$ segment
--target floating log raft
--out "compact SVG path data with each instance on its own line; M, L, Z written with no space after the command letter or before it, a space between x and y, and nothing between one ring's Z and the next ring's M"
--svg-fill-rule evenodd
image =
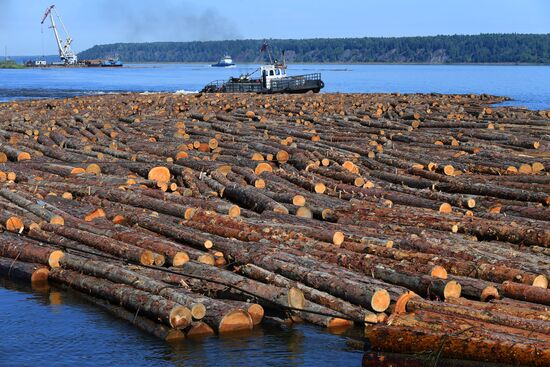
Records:
M504 98L485 95L322 94L318 95L223 95L123 94L52 100L9 102L0 106L0 275L22 281L58 283L86 294L90 301L164 340L179 340L194 336L249 330L261 324L265 316L307 322L330 329L364 325L369 347L367 362L379 361L384 352L397 361L406 353L424 353L462 366L475 363L541 366L550 364L550 298L548 284L550 273L550 114L546 111L490 106Z

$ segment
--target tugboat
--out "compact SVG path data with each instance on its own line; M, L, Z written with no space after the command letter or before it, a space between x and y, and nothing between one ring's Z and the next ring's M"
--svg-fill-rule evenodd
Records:
M311 91L317 94L324 87L324 83L321 79L321 73L292 76L287 76L287 67L284 58L284 51L283 54L283 62L272 61L271 53L269 53L270 63L262 66L250 74L241 75L240 77L233 77L226 81L214 81L205 86L201 92L204 93L258 93L263 94L286 93L306 93ZM260 78L254 78L251 77L256 71L260 71ZM260 51L262 52L267 50L267 44L264 44Z
M235 64L232 59L231 56L227 55L225 55L219 62L215 64L211 64L212 67L228 67L235 66Z
M102 66L100 67L122 67L123 65L122 60L121 62L119 58L107 58L109 59L102 60L100 65Z

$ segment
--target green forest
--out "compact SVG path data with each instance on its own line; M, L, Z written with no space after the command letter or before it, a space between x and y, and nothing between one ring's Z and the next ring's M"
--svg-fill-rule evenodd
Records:
M226 53L232 56L235 62L258 62L268 57L258 52L265 41L269 44L274 55L279 57L284 49L287 62L301 63L424 63L438 64L451 63L523 63L550 64L550 34L483 34L478 35L427 36L421 37L376 38L277 39L263 40L242 40L190 42L119 43L95 46L79 54L79 59L91 59L118 56L125 62L215 62Z

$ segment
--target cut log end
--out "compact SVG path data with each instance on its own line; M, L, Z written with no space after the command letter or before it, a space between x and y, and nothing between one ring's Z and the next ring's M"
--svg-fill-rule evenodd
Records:
M60 266L60 260L63 258L64 254L63 252L59 250L54 250L50 255L48 259L48 264L50 267L51 268L59 268Z
M143 251L140 257L140 260L141 264L146 265L153 265L155 261L155 257L154 253L148 250L144 250L146 251Z
M301 195L295 195L292 200L292 203L297 206L299 206L301 207L305 205L306 201L305 197Z
M168 168L161 166L156 166L158 167L153 167L148 173L148 179L151 180L163 183L171 181L170 180L170 172Z
M191 309L191 312L193 319L198 320L200 320L204 318L206 314L206 307L201 303L196 303L198 304L194 304Z
M181 266L188 262L190 259L187 253L185 252L177 252L173 257L172 262L172 266L177 267Z
M176 306L170 311L169 318L170 325L175 329L182 329L186 327L190 324L192 320L192 316L191 311L187 307L181 306Z
M6 229L11 232L19 233L24 227L24 225L23 220L16 216L12 216L7 219L5 225Z
M210 240L205 240L204 243L204 247L207 249L209 249L213 247L213 242Z
M532 286L537 287L544 288L548 288L548 278L544 275L541 274L541 275L536 276L532 283Z
M232 205L229 209L228 213L229 217L235 218L240 216L241 215L241 211L240 207L236 205Z
M218 327L218 331L220 334L224 333L235 332L233 331L251 330L253 327L253 322L251 317L246 311L240 310L234 310L225 315L222 319Z
M317 193L322 194L326 191L326 186L322 183L316 183L314 187L314 191Z
M264 180L262 179L256 179L254 182L254 186L259 189L264 189L266 186L266 184Z
M255 172L256 175L259 175L264 172L271 172L273 171L272 166L268 163L262 162L257 165L254 172Z
M415 293L411 291L410 291L401 295L396 302L394 308L393 312L396 314L402 314L407 312L406 307L410 299L411 299L415 297L420 297Z
M166 260L165 256L160 254L154 254L154 265L157 266L161 267L165 264Z
M448 203L442 203L439 208L439 212L442 213L451 213L452 211L452 206Z
M186 220L190 220L194 215L196 210L193 208L187 208L184 212L184 219Z
M445 299L452 298L459 298L461 294L461 286L458 282L454 281L450 281L445 285L443 294Z
M332 239L332 241L334 245L339 246L341 246L344 241L345 237L344 233L339 231L337 231L333 234Z
M476 203L475 199L469 198L466 202L467 207L470 208L470 209L475 207Z
M92 163L87 166L85 170L88 173L94 174L98 175L101 174L101 168L98 164Z
M448 274L445 268L439 265L435 265L431 270L430 275L433 277L441 279L447 279L448 275Z
M499 299L501 298L498 290L495 286L488 286L482 290L481 297L480 295L480 300L484 302L487 302L493 299Z
M448 176L452 176L454 174L455 170L453 166L451 165L445 165L443 170L444 174Z
M379 319L378 314L370 312L366 312L364 316L364 322L367 323L371 324L375 324L379 322Z
M289 306L298 309L302 309L304 308L305 298L302 292L298 288L292 287L291 287L288 292L288 302Z
M31 155L29 153L25 152L22 152L17 155L17 161L22 161L29 160L31 159Z
M56 215L52 217L49 222L50 222L50 224L60 225L64 225L65 224L64 219L63 217Z
M207 254L200 255L197 259L198 262L205 264L214 266L215 264L215 259L213 255L207 253Z
M371 299L371 300L370 304L372 309L377 312L383 312L389 307L391 300L390 296L387 290L383 289L379 289L374 292L374 293Z
M253 323L253 325L259 325L261 322L263 318L264 314L264 308L260 305L255 303L251 303L247 310L247 311L252 319Z
M312 219L313 217L313 213L309 208L305 207L300 207L296 210L296 214L295 215L299 217L304 218Z

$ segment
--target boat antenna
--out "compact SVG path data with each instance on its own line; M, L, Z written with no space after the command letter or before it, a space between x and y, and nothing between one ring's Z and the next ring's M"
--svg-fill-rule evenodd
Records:
M271 51L267 42L265 41L264 41L260 49L260 53L268 51L267 52L269 57L270 63L273 63L273 59L272 56Z

